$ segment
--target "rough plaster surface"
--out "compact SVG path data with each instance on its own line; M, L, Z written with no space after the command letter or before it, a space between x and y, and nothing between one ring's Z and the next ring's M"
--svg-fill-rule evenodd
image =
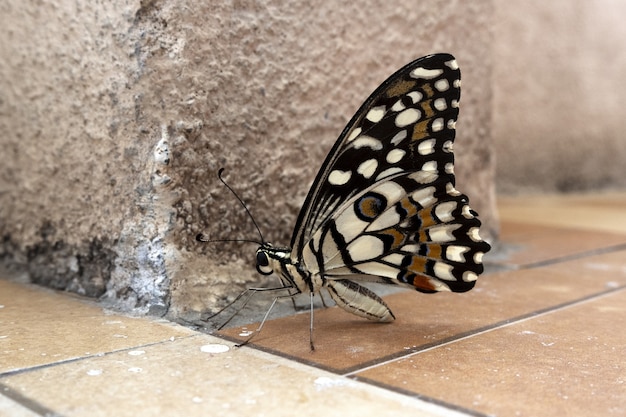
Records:
M495 2L494 95L493 128L497 159L497 184L500 191L508 193L582 191L626 188L626 118L623 110L626 106L626 27L623 21L626 11L626 3L614 0L578 1L563 0L551 1L529 0L521 2Z
M190 319L214 309L258 277L253 268L254 245L244 244L198 245L193 238L200 230L215 238L259 238L235 198L216 180L217 169L226 167L226 178L248 204L268 241L288 244L297 213L315 173L342 128L368 94L393 71L414 58L433 52L453 52L462 67L463 89L456 148L457 186L471 196L472 204L482 215L488 237L497 234L493 189L494 162L491 147L491 1L436 1L415 3L408 7L380 0L365 0L354 3L275 1L192 2L182 1L41 2L10 0L0 4L0 129L4 161L0 168L0 257L12 268L26 271L30 280L108 300L124 308Z

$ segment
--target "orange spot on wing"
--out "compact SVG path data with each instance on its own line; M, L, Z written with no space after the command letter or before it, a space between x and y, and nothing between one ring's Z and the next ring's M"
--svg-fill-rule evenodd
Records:
M431 210L422 210L418 215L419 219L421 220L421 224L423 228L429 227L434 225L438 223L432 215L430 211Z
M428 128L429 119L426 119L414 125L413 133L411 139L416 142L424 139L425 138L430 136Z
M406 211L406 213L405 218L409 218L415 216L418 212L418 207L409 200L409 198L404 198L399 202L402 209Z
M372 219L376 218L384 207L384 203L381 199L374 196L366 196L360 200L358 204L358 209L362 215L368 218Z
M442 257L442 249L441 245L436 244L432 244L428 246L428 256L431 258L435 258L437 259Z
M389 236L393 238L393 242L390 249L395 249L402 246L405 242L406 238L406 235L399 231L395 228L388 228L377 233L380 235L385 236Z
M408 80L398 80L396 83L389 87L385 93L387 97L391 97L400 96L405 94L414 89L414 88L417 83L416 81Z
M414 256L413 255L411 264L410 264L406 267L408 271L409 271L416 274L420 274L424 272L425 270L426 258L424 258L420 256Z
M436 287L432 284L432 282L430 278L424 275L419 274L414 277L412 285L418 288L428 291L436 291Z

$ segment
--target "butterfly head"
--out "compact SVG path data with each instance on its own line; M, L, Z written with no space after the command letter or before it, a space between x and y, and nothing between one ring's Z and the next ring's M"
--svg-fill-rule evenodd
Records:
M286 248L280 248L274 247L269 243L265 242L257 249L256 256L256 268L259 273L263 275L271 275L275 270L279 270L281 264L289 263L290 255L290 250Z

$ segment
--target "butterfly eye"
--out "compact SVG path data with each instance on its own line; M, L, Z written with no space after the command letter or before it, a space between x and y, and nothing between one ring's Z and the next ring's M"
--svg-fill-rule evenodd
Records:
M257 271L263 275L269 275L273 273L273 269L270 265L269 259L267 254L265 251L259 250L256 255L257 263Z

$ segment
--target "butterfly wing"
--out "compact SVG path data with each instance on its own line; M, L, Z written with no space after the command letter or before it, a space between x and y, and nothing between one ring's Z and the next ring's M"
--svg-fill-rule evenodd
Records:
M452 151L460 94L460 72L453 56L446 54L436 54L417 59L399 70L388 79L368 98L345 128L323 164L301 210L292 239L292 261L303 265L312 274L317 274L325 279L331 289L338 289L351 298L341 306L354 313L368 300L373 300L376 308L380 308L381 300L358 285L355 281L366 280L405 285L424 292L449 291L462 292L472 288L478 275L483 271L481 256L491 248L478 235L480 224L474 211L469 208L467 197L456 190L453 168L454 159Z

